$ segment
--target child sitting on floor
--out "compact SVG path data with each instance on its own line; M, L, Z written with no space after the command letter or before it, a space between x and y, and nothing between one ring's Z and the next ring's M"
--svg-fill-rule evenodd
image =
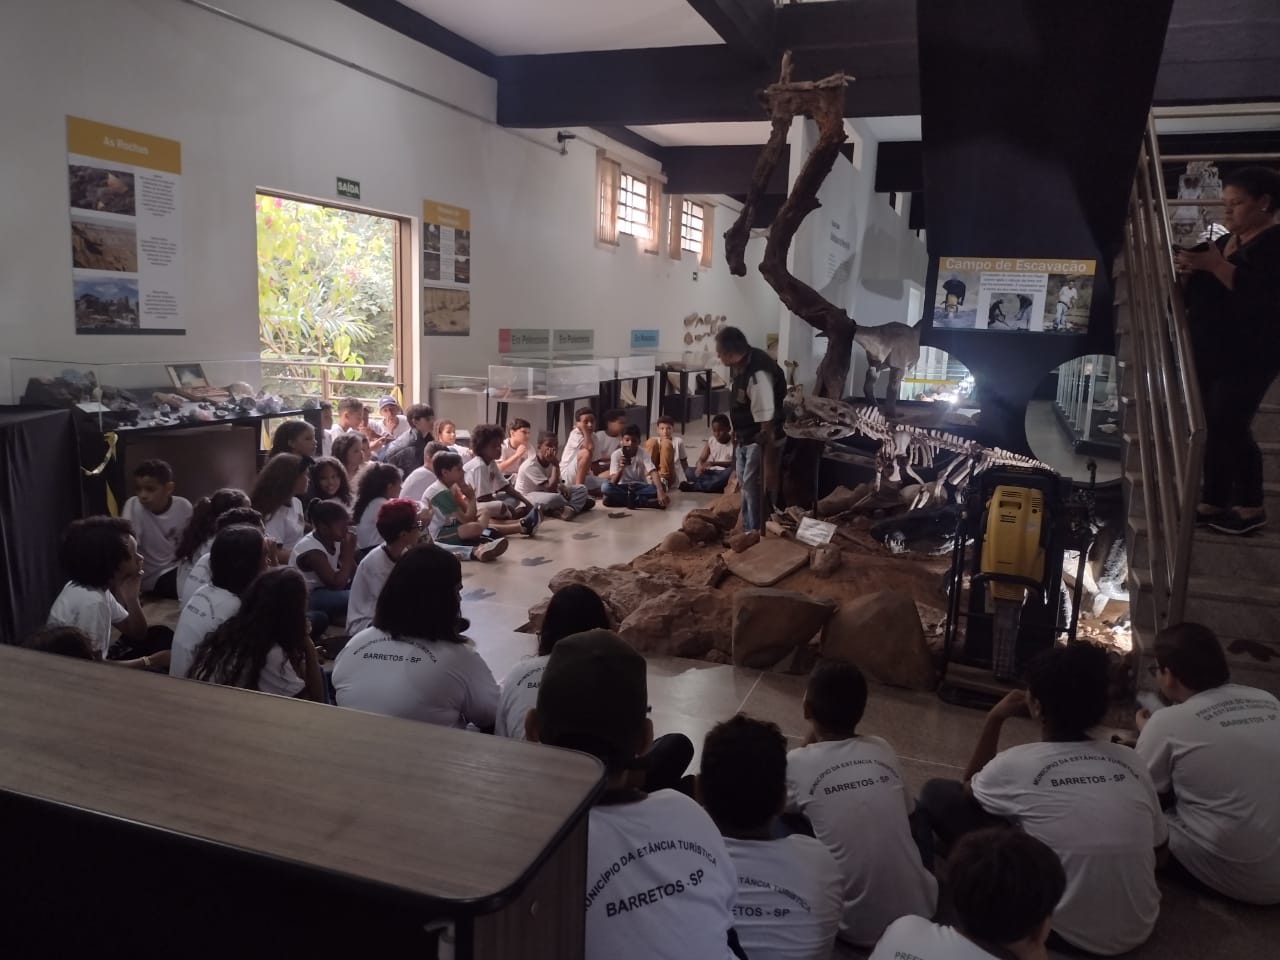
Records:
M379 419L370 426L385 439L384 441L389 447L391 441L401 437L411 430L408 418L404 415L398 402L392 396L384 396L380 399L378 409Z
M306 497L307 504L316 499L335 501L349 508L351 504L351 487L349 478L343 464L334 457L321 457L315 461L311 468L309 488Z
M909 957L925 960L1047 960L1052 916L1067 884L1065 874L1057 855L1046 845L1021 831L1005 828L991 828L972 833L959 842L948 861L948 878L956 926L938 925L921 916L904 916L890 925L869 960L902 960Z
M89 636L96 659L129 659L139 655L148 655L170 647L173 632L161 626L149 627L140 603L141 584L144 570L131 525L123 518L96 516L72 522L66 533L60 549L60 564L69 579L50 608L48 624L76 627ZM112 627L120 630L121 642L112 648Z
M275 562L281 564L287 563L291 551L305 531L304 509L299 498L305 495L309 485L308 462L296 454L281 453L268 460L257 477L250 495L252 507L262 516L266 534L277 544Z
M367 442L361 434L355 433L339 435L333 440L331 448L331 456L342 464L347 474L349 481L353 481L359 471L371 458Z
M423 464L425 447L434 440L435 419L433 409L425 404L412 404L405 413L410 428L382 449L380 459L398 466L406 476Z
M335 501L315 500L309 505L307 518L314 529L298 541L291 554L290 565L301 571L309 587L308 609L325 614L331 624L341 621L346 615L351 584L356 570L355 549L355 535L351 528L351 516L346 507Z
M658 418L656 427L657 435L644 442L645 450L652 462L657 466L659 478L664 486L668 489L681 485L685 479L685 472L684 468L687 464L683 438L674 434L675 421L672 417L664 415Z
M881 738L857 734L868 698L866 680L854 664L828 660L811 673L803 704L804 717L812 724L808 744L790 752L787 759L788 811L802 813L812 824L815 836L833 853L843 876L844 908L839 937L865 949L875 944L890 923L905 915L933 916L937 899L937 882L924 864L913 837L909 818L915 803L905 783L895 751Z
M537 510L531 502L516 490L500 469L497 461L502 445L502 429L496 425L486 424L475 427L472 438L474 457L464 465L466 480L472 489L478 512L484 519L520 519L528 515L534 516L537 523Z
M698 784L700 801L720 829L738 878L738 897L734 908L735 924L743 949L752 960L828 960L833 950L843 908L843 881L837 862L821 841L798 833L780 837L773 827L786 804L787 743L777 725L739 715L712 728L705 738Z
M356 497L351 516L356 526L356 541L355 546L357 562L382 542L376 528L377 511L386 500L397 498L401 495L402 475L399 468L389 464L372 461L364 467L355 480Z
M625 410L617 408L606 410L602 417L603 429L595 431L592 444L592 472L599 476L607 474L613 453L621 446L623 432L627 423Z
M592 508L595 504L585 485L569 485L561 482L557 454L557 436L550 432L544 432L540 435L534 456L524 461L520 467L515 480L516 491L537 506L544 515L569 520L578 514Z
M135 495L127 500L120 515L129 522L135 532L139 552L143 561L142 591L165 598L176 598L179 561L176 553L193 514L192 504L184 498L172 495L175 486L172 468L164 460L152 459L141 462L133 472Z
M96 661L93 645L88 636L77 627L58 625L49 625L35 631L20 644L22 648L76 659ZM157 653L127 660L113 660L105 662L113 665L137 669L162 670L167 671L170 653L167 649Z
M535 455L530 442L531 423L523 418L514 418L508 425L508 436L502 443L498 461L499 468L505 476L514 477L524 462Z
M460 456L465 464L472 456L472 450L458 443L457 438L457 429L454 421L444 419L436 422L436 439L446 445L450 451Z
M466 481L461 458L456 453L444 452L436 454L432 467L438 479L424 494L423 503L431 507L430 536L436 543L473 546L472 559L486 561L495 559L507 550L507 542L497 537L521 533L532 537L538 524L537 514L530 514L519 521L490 521L487 525L479 520L474 491Z
M296 569L284 567L262 573L245 589L237 611L214 629L196 648L188 676L197 680L323 703L325 699L324 682L317 651L306 628L307 585Z
M200 498L194 506L192 516L183 534L176 553L178 568L176 579L179 600L184 604L195 588L187 590L187 581L195 564L207 554L216 531L215 525L218 518L230 509L250 507L250 499L243 491L232 488L221 488L209 496Z
M410 500L421 501L426 491L437 479L430 467L436 453L443 452L448 452L449 448L444 444L438 441L432 441L426 445L423 455L423 461L419 466L406 476L401 488L401 497Z
M197 649L209 634L239 610L241 596L258 574L266 569L267 546L262 531L256 527L246 524L225 527L216 535L209 556L212 582L200 588L182 608L175 631L169 671L171 676L186 677L193 663Z
M388 500L379 507L376 517L376 526L383 543L360 562L351 585L346 615L347 635L352 636L371 625L378 596L395 564L406 551L420 542L423 523L420 516L422 509L421 503L405 498Z
M560 475L564 482L570 485L584 485L593 494L601 489L599 457L595 450L599 435L595 430L595 416L591 407L581 407L575 413L575 425L570 431L560 459Z
M318 444L314 428L304 420L290 420L281 424L273 434L269 457L281 453L291 453L306 458L313 458L317 455Z
M623 432L623 445L612 454L609 478L602 488L605 506L614 507L641 508L652 507L664 509L667 505L669 498L659 478L656 467L640 444L640 428L634 425L628 425Z
M734 452L730 419L721 413L712 418L712 437L707 440L693 469L693 476L690 480L686 471L686 480L678 485L681 491L722 493L734 471Z
M193 565L180 593L179 600L183 607L199 589L211 582L210 549L207 548ZM238 524L247 524L263 531L263 522L260 514L250 506L232 508L221 513L215 522L213 534L208 541L210 548L218 532L227 527ZM268 565L275 565L278 545L267 537L266 551Z
M720 833L704 810L681 792L667 789L647 793L632 786L636 770L653 740L644 658L612 632L595 629L558 640L541 675L535 708L526 717L526 735L532 741L590 753L606 765L607 787L589 812L587 845L585 947L586 960L622 960L684 957L702 960L728 960L736 955L732 910L739 883Z

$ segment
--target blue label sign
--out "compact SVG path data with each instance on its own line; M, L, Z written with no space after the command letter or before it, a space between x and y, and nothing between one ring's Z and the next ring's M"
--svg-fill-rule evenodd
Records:
M656 350L659 345L659 329L631 329L630 349L635 350Z

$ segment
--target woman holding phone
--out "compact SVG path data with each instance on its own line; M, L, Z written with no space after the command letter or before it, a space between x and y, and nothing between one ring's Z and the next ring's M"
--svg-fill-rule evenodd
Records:
M1177 270L1183 275L1188 323L1205 413L1207 434L1203 486L1196 520L1219 532L1240 535L1260 530L1266 523L1261 452L1251 433L1251 422L1280 368L1280 232L1275 221L1280 203L1280 172L1254 165L1223 177L1224 224L1230 232L1195 249L1176 251Z

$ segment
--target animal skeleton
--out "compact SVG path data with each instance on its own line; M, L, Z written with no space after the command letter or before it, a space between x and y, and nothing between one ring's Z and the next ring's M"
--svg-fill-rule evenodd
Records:
M880 441L874 486L866 501L875 497L886 474L889 482L900 483L906 475L922 486L910 509L919 509L942 499L947 484L962 492L972 478L995 466L1015 466L1057 472L1040 461L997 448L991 448L950 433L888 420L875 406L853 406L844 402L805 395L798 389L791 389L786 402L788 413L784 429L788 436L810 439L833 440L857 434ZM956 456L939 468L934 480L926 483L916 468L933 469L938 456L949 453Z

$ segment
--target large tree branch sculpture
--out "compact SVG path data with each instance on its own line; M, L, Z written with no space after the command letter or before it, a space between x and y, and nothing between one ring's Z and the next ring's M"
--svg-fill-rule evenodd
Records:
M843 119L845 88L850 78L841 72L819 81L791 81L791 53L784 54L780 80L763 91L761 99L771 119L772 133L756 164L746 202L737 220L724 234L727 258L731 274L746 276L745 249L749 239L754 210L785 149L788 131L795 116L814 118L819 130L819 141L806 160L791 191L772 224L759 270L789 310L829 338L826 352L816 372L815 396L838 399L842 396L849 372L856 324L846 312L790 273L785 262L791 243L805 217L820 206L816 192L832 168L846 137Z

